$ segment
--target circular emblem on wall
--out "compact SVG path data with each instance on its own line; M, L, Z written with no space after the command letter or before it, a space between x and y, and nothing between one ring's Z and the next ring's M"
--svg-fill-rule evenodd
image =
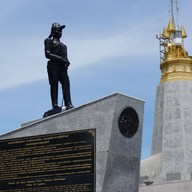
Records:
M131 107L128 107L126 108L121 112L118 122L119 127L121 134L128 138L132 137L137 133L139 125L139 120L137 112Z

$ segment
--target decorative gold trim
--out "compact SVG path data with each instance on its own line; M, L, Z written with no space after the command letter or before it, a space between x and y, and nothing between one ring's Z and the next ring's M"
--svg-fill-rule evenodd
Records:
M192 80L192 59L190 58L180 58L178 59L167 60L167 61L161 63L160 67L162 76L160 80L160 83L172 81L181 80Z
M172 75L174 74L168 74L162 77L160 81L160 83L169 82L174 81L178 81L185 80L192 81L192 73L187 74L185 73L180 73L176 74Z
M170 32L175 32L175 26L173 22L172 18L171 18L168 25L167 31Z
M168 44L166 48L165 57L165 61L168 60L172 60L180 58L189 58L188 54L183 47L184 46L172 44Z
M90 131L89 129L89 133L93 136L95 136L96 130L95 129L91 129Z
M185 30L183 24L181 28L182 34L182 38L186 38L187 36L187 34Z
M165 26L163 31L162 38L165 39L169 39L170 38L170 34Z

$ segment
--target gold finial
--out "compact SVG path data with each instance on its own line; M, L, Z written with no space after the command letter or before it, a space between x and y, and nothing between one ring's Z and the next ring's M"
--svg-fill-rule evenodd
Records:
M168 31L166 27L165 26L163 31L162 38L164 39L168 39L170 37L170 33Z
M175 26L173 21L172 18L171 18L168 25L167 31L170 32L175 32Z
M181 28L182 34L182 38L186 38L187 36L187 34L185 30L183 24Z

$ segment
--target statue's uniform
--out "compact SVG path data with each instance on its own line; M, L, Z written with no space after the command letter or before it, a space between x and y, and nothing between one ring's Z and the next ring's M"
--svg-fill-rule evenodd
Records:
M63 96L65 104L66 107L71 108L72 104L71 102L70 91L70 84L67 70L69 65L69 62L67 56L67 46L63 44L63 43L59 41L55 41L51 38L47 38L44 43L45 45L45 52L46 56L49 60L47 65L47 69L48 73L49 83L51 87L51 97L53 109L54 108L58 106L58 83L59 81L62 85Z

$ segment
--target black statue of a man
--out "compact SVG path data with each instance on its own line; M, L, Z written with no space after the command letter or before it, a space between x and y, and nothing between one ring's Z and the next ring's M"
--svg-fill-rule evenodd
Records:
M62 86L63 97L66 108L66 110L73 108L72 101L71 103L70 88L70 83L68 75L68 68L70 64L70 63L67 57L67 46L60 42L60 39L62 35L62 30L66 27L63 25L58 24L60 23L52 23L51 33L47 39L46 38L44 42L45 48L45 57L49 60L47 65L47 69L50 87L51 98L52 104L53 109L58 108L58 83L60 82Z

